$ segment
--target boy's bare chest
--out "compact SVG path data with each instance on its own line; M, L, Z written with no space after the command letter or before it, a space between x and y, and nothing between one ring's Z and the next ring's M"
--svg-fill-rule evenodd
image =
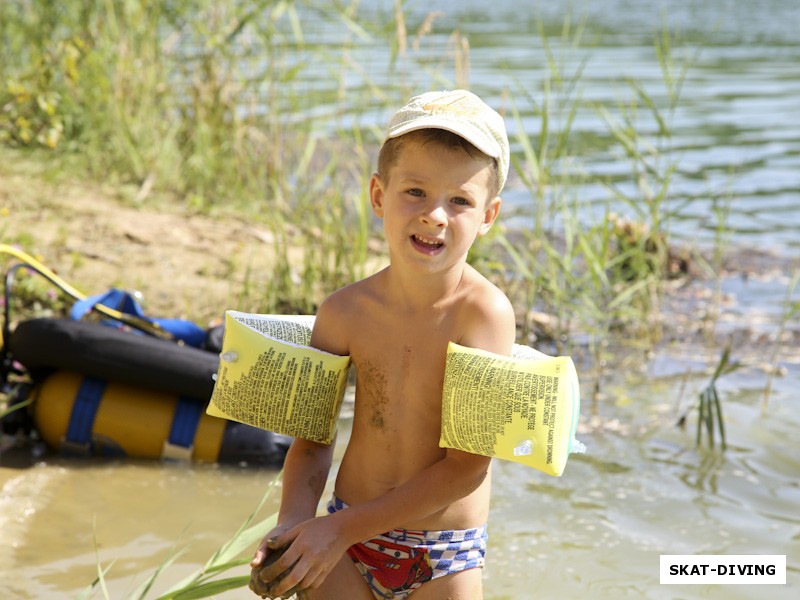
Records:
M448 342L458 340L459 333L455 319L448 315L398 316L380 312L372 315L364 314L363 325L351 340L350 347L351 356L356 365L363 360L380 363L393 371L403 375L424 376L424 371L435 370L440 362L443 369Z
M351 356L357 375L357 400L364 405L381 406L399 416L403 407L418 409L428 407L438 415L439 410L448 342L456 339L458 334L448 319L397 319L393 322L382 319L380 328L376 322L371 329L366 327L350 344Z

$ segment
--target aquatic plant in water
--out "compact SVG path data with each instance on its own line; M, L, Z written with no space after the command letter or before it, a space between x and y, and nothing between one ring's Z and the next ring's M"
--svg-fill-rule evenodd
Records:
M721 377L738 369L740 364L731 360L732 339L730 340L723 351L712 375L708 383L698 395L697 402L681 415L678 421L680 427L684 428L689 414L695 407L698 412L696 435L696 446L701 446L705 431L706 440L709 447L714 448L716 441L716 435L718 434L722 451L727 448L722 404L716 383Z
M279 473L270 483L264 495L256 508L246 519L237 532L214 553L200 569L170 588L167 592L155 596L155 600L188 600L211 597L226 591L247 587L250 580L250 574L221 578L222 574L249 564L252 557L250 553L242 557L243 553L251 551L277 522L277 513L273 513L257 523L253 524L256 516L282 477ZM179 558L183 551L174 552L174 548L168 557L151 573L139 587L126 597L132 600L143 600L154 597L151 593L156 580ZM77 600L88 600L98 588L102 591L104 599L110 600L105 578L113 566L113 562L104 568L97 558L97 577L77 598ZM99 548L95 535L95 549Z

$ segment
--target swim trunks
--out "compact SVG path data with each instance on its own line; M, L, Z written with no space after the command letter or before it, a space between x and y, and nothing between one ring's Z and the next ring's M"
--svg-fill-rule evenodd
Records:
M404 599L422 584L438 577L465 570L484 567L487 537L487 526L472 529L445 531L431 531L396 529L379 535L350 547L347 552L368 584L375 598L382 600ZM349 506L334 495L328 504L328 513L332 514Z

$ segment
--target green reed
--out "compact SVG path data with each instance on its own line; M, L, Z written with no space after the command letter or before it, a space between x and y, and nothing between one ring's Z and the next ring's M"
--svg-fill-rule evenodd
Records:
M508 254L514 274L506 284L522 304L523 315L521 336L524 340L529 338L533 328L529 313L537 304L556 319L550 335L560 341L570 329L572 293L564 287L569 283L569 259L562 260L552 235L559 206L567 206L570 202L569 196L579 177L568 167L572 156L569 142L571 127L580 105L580 98L577 94L577 83L581 77L582 65L573 73L567 73L553 51L541 21L540 34L549 63L548 75L542 83L542 96L538 98L528 90L522 89L512 98L511 115L518 131L515 141L521 151L512 157L512 163L524 186L531 192L531 203L522 216L529 225L515 229L512 235L502 236L499 241ZM523 125L519 106L520 101L529 103L532 114L540 120L539 133L528 132ZM567 21L562 34L562 45L569 46L573 33ZM565 245L573 240L566 239Z
M380 133L356 124L341 127L338 115L355 101L366 106L393 105L427 78L446 87L469 84L469 44L463 34L455 30L435 60L426 60L414 49L429 43L436 12L417 25L409 22L398 2L393 23L384 27L360 20L357 5L296 0L217 3L206 0L56 3L50 0L0 4L0 76L0 130L7 145L51 147L57 161L118 184L126 201L138 204L179 201L200 212L235 211L269 234L269 254L274 257L268 273L255 273L246 261L234 260L231 268L244 270L240 308L265 312L313 312L326 293L370 272L370 242L377 235L365 193ZM585 333L598 366L611 332L635 329L637 339L658 340L658 294L668 256L670 212L665 209L676 164L669 159L670 123L691 60L676 60L671 37L664 31L655 44L666 92L662 101L635 81L626 81L631 97L614 107L595 106L581 98L581 80L590 52L577 62L570 59L583 50L585 26L567 18L555 34L539 20L539 36L549 70L539 93L519 86L508 93L511 117L517 128L512 166L531 195L528 210L505 221L523 224L489 239L472 257L491 256L494 248L505 248L505 285L521 309L522 339L543 326L531 316L540 311L552 316L544 332L564 351L565 341ZM608 208L587 211L574 190L598 177L583 171L580 158L587 143L618 147L629 168L635 191L603 179L611 201L624 204L634 218L617 219ZM391 49L385 68L397 81L395 89L382 89L352 57L358 43L378 39ZM308 12L329 22L342 32L337 45L312 44L303 28ZM594 111L606 125L607 139L589 140L572 128L577 114ZM334 91L314 91L303 77L310 73L327 73L340 84ZM538 118L538 132L524 131L522 113ZM349 75L357 75L364 84L352 92L344 85ZM318 117L318 106L330 107L330 113Z
M513 141L519 150L511 157L515 172L529 192L530 202L522 212L511 217L516 227L504 232L495 242L506 254L504 284L522 313L521 336L525 342L533 335L551 339L559 352L567 352L569 343L585 345L590 355L595 383L592 407L596 411L611 344L621 342L645 351L660 339L659 298L662 283L669 275L670 243L670 184L678 163L671 156L671 121L690 60L674 58L670 37L665 33L655 42L665 91L656 96L636 81L624 81L630 97L614 106L599 105L583 100L581 83L590 50L582 49L584 27L567 19L558 33L549 32L540 24L539 37L547 58L548 70L539 90L521 89L512 96L511 116L517 133ZM618 149L620 161L630 166L630 173L620 180L635 183L630 187L586 171L580 162L587 143ZM595 113L605 126L606 138L591 141L573 128L577 114ZM591 208L577 196L577 189L589 183L600 183L608 192L607 201ZM540 122L534 133L524 128L522 114L532 115ZM632 217L619 217L612 212L611 206L623 207ZM539 318L541 312L551 317L543 322Z
M155 595L153 591L157 581L186 550L173 550L145 579L137 588L125 597L134 600L144 600L149 597L158 600L189 600L211 597L230 590L247 587L250 578L249 574L221 577L226 573L247 566L251 560L254 549L276 522L277 512L257 522L256 517L280 480L282 474L278 474L270 483L256 508L248 516L237 531L213 553L202 567L169 588L166 592ZM91 598L98 588L106 600L110 599L106 582L113 565L102 566L98 557L97 562L97 578L85 588L77 598L81 600ZM95 531L95 548L98 547Z
M678 427L685 427L688 416L692 410L697 409L698 413L696 431L696 446L701 446L704 436L709 448L715 448L717 436L720 442L720 446L723 451L727 449L727 443L721 399L717 387L717 383L720 378L740 368L741 364L731 359L732 338L724 348L716 366L708 382L698 395L696 403L688 408L678 419Z

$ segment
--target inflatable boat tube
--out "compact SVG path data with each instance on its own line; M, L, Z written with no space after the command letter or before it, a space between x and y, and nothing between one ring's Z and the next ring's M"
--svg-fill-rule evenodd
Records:
M219 358L216 354L189 346L178 344L142 334L113 328L95 323L52 318L40 318L21 322L11 334L8 344L13 357L35 375L48 370L61 369L117 382L198 398L210 399L214 383L212 378L217 371Z
M291 441L290 437L206 415L205 411L212 392L219 359L215 353L93 323L54 319L34 319L19 324L10 336L8 346L14 359L26 367L35 380L32 411L35 426L46 445L63 454L114 457L179 459L272 466L281 466Z

